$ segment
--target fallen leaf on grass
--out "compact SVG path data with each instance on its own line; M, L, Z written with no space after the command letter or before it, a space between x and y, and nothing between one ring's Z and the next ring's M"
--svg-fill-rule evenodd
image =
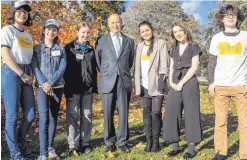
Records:
M66 113L64 111L60 111L59 114L59 119L64 120L66 120Z
M107 158L112 158L116 157L116 153L110 151L108 152L107 153Z
M208 156L207 155L207 154L203 152L202 151L199 155L202 157Z
M145 146L145 144L141 142L139 142L136 146L136 148L144 148Z
M118 119L114 119L114 124L118 124L118 122L119 124Z
M137 158L135 157L131 158L128 158L128 160L137 160Z
M168 155L164 155L164 159L166 160L169 156Z
M205 141L204 140L199 143L201 144L205 144Z
M77 152L77 151L74 150L73 153L74 156L78 157L79 156Z
M95 134L97 131L95 128L92 128L92 134Z
M65 127L61 125L57 125L56 129L59 131L65 130Z
M37 122L32 122L31 127L35 128L38 127Z

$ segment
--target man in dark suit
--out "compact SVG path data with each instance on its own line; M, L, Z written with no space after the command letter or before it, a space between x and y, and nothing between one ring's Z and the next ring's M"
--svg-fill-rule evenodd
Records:
M122 21L121 17L117 14L113 14L108 18L108 22L110 33L99 38L96 48L96 57L97 63L100 73L99 90L102 94L102 99L104 110L104 139L106 146L106 152L114 151L115 147L115 142L122 152L128 152L129 150L127 143L129 136L128 117L128 113L130 97L132 89L132 85L131 76L130 70L133 64L135 52L134 45L134 40L128 37L121 33L122 27ZM114 116L114 111L116 107L117 103L119 114L119 124L118 133L116 137L113 118Z

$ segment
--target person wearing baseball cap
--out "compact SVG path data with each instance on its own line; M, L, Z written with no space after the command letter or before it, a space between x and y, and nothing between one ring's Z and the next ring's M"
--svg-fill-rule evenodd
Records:
M29 6L28 2L24 1L17 1L16 3L15 1L14 8L16 10L17 10L21 8L22 8L27 11L30 12L31 11L31 7Z
M44 26L45 28L50 26L54 26L55 27L59 30L60 29L60 25L59 22L54 19L48 19L44 24Z
M1 35L1 49L2 55L1 55L3 63L1 75L2 77L1 85L2 85L1 89L5 106L5 115L6 119L5 124L5 130L6 138L10 153L11 160L21 160L25 158L30 158L30 155L25 148L25 139L31 125L31 124L35 117L35 111L34 106L35 106L33 90L32 83L32 73L30 64L33 56L33 40L31 35L24 30L24 26L31 26L32 24L30 14L31 8L27 2L23 1L18 1L14 3L11 11L8 16L7 25L2 28ZM17 119L19 111L19 103L22 109L23 113L23 118L20 127L16 131L17 125Z
M32 26L32 19L30 14L31 10L31 8L28 2L24 1L19 1L15 2L12 8L10 13L7 18L7 23L11 25L15 23L16 19L15 21L15 13L22 13L20 12L27 14L28 18L27 19L24 23L23 25L26 26Z
M56 129L58 114L63 93L64 83L63 75L66 67L66 57L65 52L63 47L58 44L59 39L58 34L60 27L59 22L53 19L48 19L43 26L41 38L41 43L34 46L34 57L32 61L32 65L35 77L36 77L37 97L38 110L39 114L39 133L40 151L40 155L37 160L41 160L54 159L58 160L60 159L53 148L53 145Z

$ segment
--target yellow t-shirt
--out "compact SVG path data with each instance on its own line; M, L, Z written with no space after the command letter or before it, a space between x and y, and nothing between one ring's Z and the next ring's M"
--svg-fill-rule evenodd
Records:
M209 52L213 55L217 56L217 64L215 70L214 82L216 85L223 86L233 86L231 87L242 86L247 85L247 31L241 31L235 35L227 35L226 33L222 32L219 33L213 36L210 46Z

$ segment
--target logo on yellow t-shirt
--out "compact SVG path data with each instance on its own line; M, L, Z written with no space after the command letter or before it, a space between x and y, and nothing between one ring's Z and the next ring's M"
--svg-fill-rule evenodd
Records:
M150 60L150 56L146 55L141 55L141 61L149 61Z
M242 49L243 47L242 43L238 43L234 45L230 45L230 43L228 42L224 42L220 43L218 47L219 49L219 54L222 55L231 54L236 55L240 55L242 53Z
M18 42L18 46L21 48L27 48L32 49L33 48L33 44L29 42L27 38L18 36L16 36Z

